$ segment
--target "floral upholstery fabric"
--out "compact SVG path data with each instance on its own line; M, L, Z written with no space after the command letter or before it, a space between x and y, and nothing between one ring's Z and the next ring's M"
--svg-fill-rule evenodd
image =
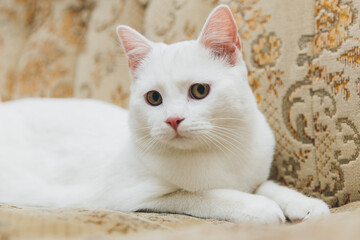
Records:
M169 43L197 37L210 11L219 3L228 4L234 14L242 41L244 57L249 70L249 82L260 107L275 133L277 144L271 178L310 195L322 198L331 206L338 206L360 199L360 47L360 21L359 16L360 2L348 0L222 0L131 0L71 0L1 0L0 5L0 94L2 102L25 97L67 97L98 98L127 108L130 82L126 59L115 34L115 25L126 24L138 30L151 40Z
M272 240L288 240L319 239L336 240L341 239L358 240L360 232L360 202L354 202L331 210L332 214L325 218L312 219L299 224L288 224L264 226L244 223L239 224L209 219L201 219L178 214L144 213L126 213L103 210L75 209L46 209L12 206L0 203L0 239L82 239L86 240L97 239L130 239L137 240L142 239L146 240L153 239L207 239L230 239L253 240L257 239Z

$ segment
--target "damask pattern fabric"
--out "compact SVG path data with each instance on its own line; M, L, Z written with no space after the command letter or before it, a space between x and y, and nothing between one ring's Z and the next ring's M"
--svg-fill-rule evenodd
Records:
M348 0L188 0L117 0L80 0L76 1L64 0L1 0L0 8L0 96L3 101L26 97L87 97L101 99L124 107L128 105L130 80L126 60L115 34L115 26L121 24L129 25L141 32L151 40L169 43L196 38L211 10L220 3L228 4L234 15L242 41L244 58L249 70L249 82L262 111L266 116L275 134L277 142L271 177L276 180L310 195L322 198L331 206L338 206L360 199L360 45L360 2Z
M360 202L354 202L341 207L332 209L332 214L326 218L312 219L300 224L288 224L268 226L262 226L244 223L240 224L209 219L201 219L189 216L177 214L135 212L129 213L101 210L77 209L45 209L22 207L0 204L0 239L81 239L85 240L94 239L100 240L121 239L143 240L156 239L192 239L196 240L203 239L236 239L249 240L253 239L276 240L282 240L325 239L329 240L348 239L358 239L360 232L359 226L360 222Z
M101 99L126 107L128 102L130 79L127 67L127 62L115 33L115 27L119 24L126 24L140 31L142 27L144 11L144 4L140 1L120 1L104 0L100 1L86 0L56 0L52 1L44 0L5 0L0 2L0 96L3 101L26 97L88 97Z

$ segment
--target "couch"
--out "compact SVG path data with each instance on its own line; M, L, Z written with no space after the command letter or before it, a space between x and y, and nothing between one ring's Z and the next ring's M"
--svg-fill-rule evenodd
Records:
M337 213L328 218L295 225L260 227L197 219L188 216L144 213L116 213L102 210L68 209L57 210L24 208L2 204L0 208L0 238L50 236L90 238L93 231L100 238L113 238L117 233L142 232L137 237L146 238L148 230L156 229L153 237L164 238L169 237L169 229L185 229L183 237L195 238L199 237L214 238L223 234L230 237L261 238L266 235L286 239L281 235L294 233L304 231L325 236L335 237L336 224L342 224L341 234L359 234L359 229L349 227L360 223L359 205L356 201L360 200L360 32L360 1L340 0L157 0L1 0L0 8L0 100L7 101L27 97L58 97L95 98L127 108L128 104L130 80L126 58L115 33L115 27L120 24L129 25L153 41L163 41L167 43L196 38L209 12L220 3L228 4L234 14L243 46L243 54L249 71L248 78L260 108L265 115L275 134L277 144L270 178L310 196L321 198L332 208L332 212L347 211L346 213ZM174 234L174 239L182 236ZM212 234L203 235L209 230Z

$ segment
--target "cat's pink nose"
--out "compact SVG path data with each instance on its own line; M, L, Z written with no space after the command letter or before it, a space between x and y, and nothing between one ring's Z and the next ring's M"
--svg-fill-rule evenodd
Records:
M168 118L165 122L171 126L176 132L179 125L184 119L185 118L173 117L172 118Z

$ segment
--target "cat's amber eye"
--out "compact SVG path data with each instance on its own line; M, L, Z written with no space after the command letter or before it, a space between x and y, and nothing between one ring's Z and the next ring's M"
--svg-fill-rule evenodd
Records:
M154 106L157 106L161 104L162 102L162 98L160 93L154 90L147 92L145 98L146 96L146 100L150 105Z
M199 100L204 98L208 95L210 88L211 87L207 84L203 84L197 83L191 86L189 90L189 95L194 99L195 99Z

